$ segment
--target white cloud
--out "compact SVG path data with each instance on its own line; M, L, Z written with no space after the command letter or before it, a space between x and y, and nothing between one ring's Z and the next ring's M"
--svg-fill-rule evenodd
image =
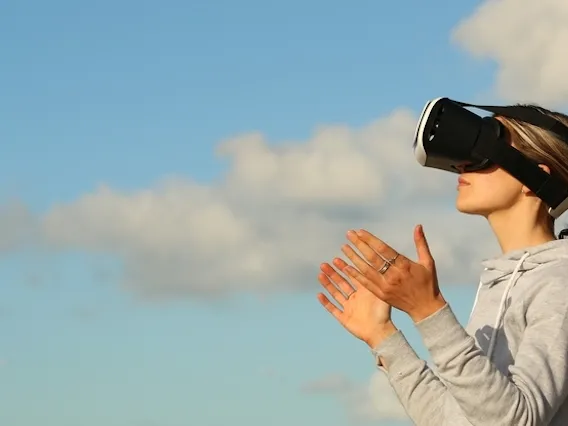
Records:
M452 37L458 44L475 57L495 61L498 68L494 90L502 97L510 101L525 101L538 102L551 107L568 105L568 57L565 53L568 42L568 3L564 0L487 0L475 12L456 26Z
M343 405L346 411L350 424L358 425L370 422L375 423L380 420L394 420L403 421L409 418L384 374L377 371L371 378L370 383L364 384L358 383L341 374L330 375L304 385L302 389L305 393L329 395L337 399L339 403Z
M359 129L337 126L320 127L308 141L272 145L259 134L244 135L221 143L217 152L228 160L229 168L224 179L208 186L183 179L165 181L149 189L125 194L105 186L70 203L55 205L41 221L47 244L54 247L83 249L117 254L124 262L124 286L146 298L177 297L187 295L194 297L211 297L246 290L258 293L290 291L317 286L316 277L319 263L339 254L347 229L366 227L411 257L415 255L412 240L413 226L420 221L424 224L442 275L442 283L466 282L474 277L480 256L487 255L486 244L488 234L470 218L462 218L453 208L455 176L420 167L413 157L411 144L417 117L409 111L400 109Z
M24 205L15 201L0 206L0 253L17 249L26 244L37 240L38 236L38 231L36 218L32 214Z

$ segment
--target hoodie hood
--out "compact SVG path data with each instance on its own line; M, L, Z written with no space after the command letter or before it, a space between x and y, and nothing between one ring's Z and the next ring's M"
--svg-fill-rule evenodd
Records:
M497 257L483 261L482 264L485 268L481 276L479 285L470 317L470 322L475 310L480 294L485 286L490 294L494 292L488 289L492 289L495 285L507 281L501 294L499 289L500 298L495 323L492 329L487 356L491 359L497 340L497 335L502 323L507 307L507 300L510 293L523 273L560 260L568 258L568 240L561 239L551 241L546 243L509 252Z
M524 249L515 250L494 258L483 260L482 265L485 269L481 275L481 285L491 286L510 276L517 266L520 274L533 269L541 265L556 261L562 258L568 258L568 239L555 240L536 246L528 247ZM522 258L522 262L519 266L519 264Z

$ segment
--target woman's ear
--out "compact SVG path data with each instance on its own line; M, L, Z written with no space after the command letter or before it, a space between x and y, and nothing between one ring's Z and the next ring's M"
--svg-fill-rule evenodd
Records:
M547 165L543 164L539 164L539 167L547 173L550 174L551 172L550 168ZM532 194L532 191L527 187L523 185L521 191L524 194Z

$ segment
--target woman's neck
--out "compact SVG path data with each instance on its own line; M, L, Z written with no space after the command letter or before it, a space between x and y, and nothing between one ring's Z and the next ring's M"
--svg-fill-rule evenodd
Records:
M510 209L505 211L495 212L488 216L487 219L497 239L503 253L532 246L536 246L556 239L555 235L548 222L549 219L547 213L540 214L532 209L523 209L521 205L516 209Z

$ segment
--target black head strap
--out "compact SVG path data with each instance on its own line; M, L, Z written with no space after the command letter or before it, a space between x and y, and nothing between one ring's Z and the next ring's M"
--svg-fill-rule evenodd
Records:
M485 106L456 102L458 105L466 107L472 107L480 109L509 118L514 119L528 123L552 132L559 136L562 140L568 143L568 127L555 118L545 114L536 108L535 107L518 105L512 106Z

